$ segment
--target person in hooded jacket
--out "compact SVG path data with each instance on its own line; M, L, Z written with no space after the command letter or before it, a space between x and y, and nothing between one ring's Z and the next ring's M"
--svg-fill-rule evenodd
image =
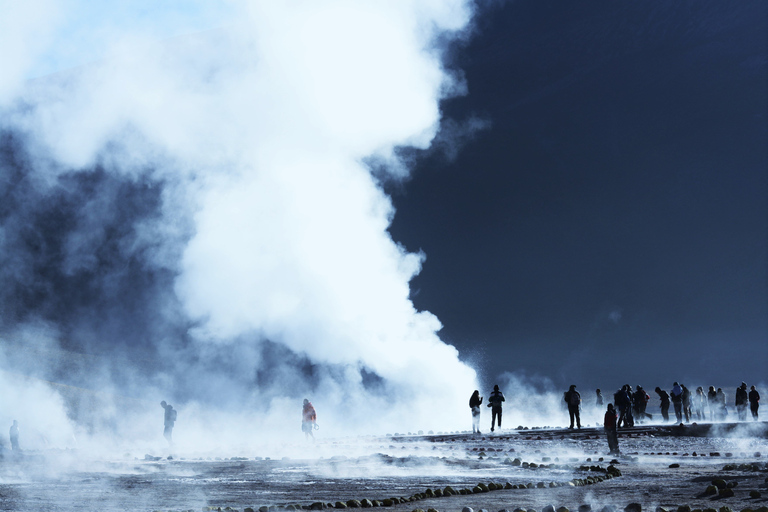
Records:
M471 410L472 418L472 423L473 433L481 433L479 427L481 409L480 407L484 398L479 396L479 390L475 390L471 396L469 400L469 406Z
M494 426L496 423L498 417L498 427L501 428L502 422L502 404L505 400L503 393L499 389L499 385L494 385L493 392L490 394L487 406L492 408L492 415L491 432L494 432Z
M717 412L717 418L722 421L726 419L728 415L727 406L727 396L721 388L717 388L716 394Z
M683 391L682 398L683 411L686 423L690 422L692 415L692 403L690 390L683 384L680 385Z

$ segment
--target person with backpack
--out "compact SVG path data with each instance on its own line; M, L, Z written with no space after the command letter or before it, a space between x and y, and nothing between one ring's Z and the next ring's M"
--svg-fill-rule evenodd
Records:
M305 398L303 401L302 418L302 430L305 434L305 439L309 439L311 437L313 441L315 440L313 432L316 427L316 421L317 417L315 409L309 400Z
M657 386L654 391L659 395L660 400L660 404L661 414L664 421L665 422L669 421L669 417L670 397L667 391L663 390Z
M571 385L568 391L564 393L564 401L567 403L570 420L570 429L574 429L574 419L578 428L581 429L580 420L580 409L581 399L580 394L576 389L576 385Z
M479 426L481 409L480 407L484 398L479 396L479 390L475 390L471 396L469 400L469 406L471 410L472 418L472 425L473 433L481 433Z
M177 412L172 405L166 403L166 401L162 401L161 405L164 409L164 436L170 445L174 444L173 443L172 438L172 432L177 416Z
M501 428L502 422L502 404L505 400L503 393L499 389L499 385L494 385L493 392L490 394L487 406L488 407L492 408L492 412L491 433L493 431L498 417L498 427Z

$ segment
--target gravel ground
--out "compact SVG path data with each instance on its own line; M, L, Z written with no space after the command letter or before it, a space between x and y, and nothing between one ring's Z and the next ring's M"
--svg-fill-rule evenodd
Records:
M269 459L249 454L228 459L198 454L176 454L170 460L165 456L128 455L112 460L86 459L76 452L52 452L27 453L15 458L6 453L0 465L0 510L72 511L173 510L201 510L207 507L230 507L242 511L247 507L301 505L367 499L408 498L427 489L471 489L481 482L518 485L543 483L549 487L506 489L399 503L387 509L408 512L416 509L460 512L464 506L495 512L502 509L531 508L541 511L547 505L575 510L587 503L597 510L608 504L622 510L630 503L640 503L645 511L661 506L671 509L687 504L694 509L729 507L735 511L768 506L768 440L763 436L697 437L667 428L640 427L621 432L622 457L610 457L602 434L598 429L505 431L493 436L464 434L336 439L285 448L287 453L303 453L303 458L280 457L280 448L274 448ZM581 486L570 486L567 482L604 474L612 460L623 476ZM704 491L716 477L735 484L732 497L708 496ZM760 491L762 498L750 498L750 491Z

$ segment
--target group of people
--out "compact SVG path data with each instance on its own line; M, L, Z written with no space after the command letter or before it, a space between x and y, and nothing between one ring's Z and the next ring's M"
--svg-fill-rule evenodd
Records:
M487 407L492 408L492 420L490 429L492 433L495 429L496 424L501 429L502 419L502 403L506 400L498 385L495 385L493 391L489 397ZM471 396L469 402L469 406L471 410L472 418L472 423L473 433L481 433L479 424L480 420L481 406L484 398L479 395L479 390L475 390Z

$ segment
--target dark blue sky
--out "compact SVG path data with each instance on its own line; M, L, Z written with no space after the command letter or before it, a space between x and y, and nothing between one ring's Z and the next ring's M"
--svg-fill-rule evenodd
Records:
M441 337L456 346L464 358L475 363L488 385L503 370L550 376L557 383L608 387L628 382L650 388L680 380L696 384L734 385L768 381L768 133L766 126L768 3L757 1L726 3L714 1L599 1L582 3L537 0L497 3L479 9L474 37L452 52L450 66L464 71L469 94L442 103L446 126L478 116L490 124L464 143L454 161L434 153L419 155L411 181L392 188L397 213L390 233L409 250L424 250L428 259L412 287L415 306L435 313L445 325Z

